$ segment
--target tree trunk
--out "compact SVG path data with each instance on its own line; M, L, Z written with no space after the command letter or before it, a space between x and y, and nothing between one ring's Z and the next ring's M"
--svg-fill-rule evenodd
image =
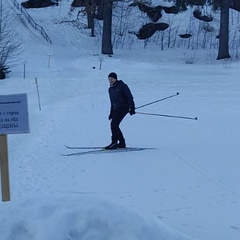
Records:
M229 41L229 0L221 0L221 8L220 25L219 44L219 48L217 60L228 58L230 58L229 49L229 45L228 47Z
M103 24L102 41L102 54L113 54L112 43L111 39L112 35L112 0L104 0L103 3Z
M0 69L0 80L1 80L5 79L6 75L5 77L5 71L2 69Z
M92 29L91 30L91 37L94 37L95 36L94 27L95 27L94 22L94 15L96 7L96 5L95 0L85 0L85 4L87 15L88 28Z

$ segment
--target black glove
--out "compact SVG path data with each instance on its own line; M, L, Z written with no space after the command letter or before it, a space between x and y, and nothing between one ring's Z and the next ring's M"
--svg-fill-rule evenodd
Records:
M110 111L110 113L108 117L109 121L110 120L112 119L112 111Z
M135 108L133 107L134 108L130 108L129 111L130 115L134 115L136 112L135 113Z

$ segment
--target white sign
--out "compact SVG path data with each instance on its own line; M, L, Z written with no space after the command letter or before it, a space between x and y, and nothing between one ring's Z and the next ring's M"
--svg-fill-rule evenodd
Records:
M27 94L14 94L12 95L0 95L0 134L7 134L24 133L28 133L30 132L29 128L28 113Z

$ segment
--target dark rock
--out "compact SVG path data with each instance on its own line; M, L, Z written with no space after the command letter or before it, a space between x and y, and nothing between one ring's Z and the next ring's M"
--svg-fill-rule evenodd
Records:
M240 1L238 0L230 0L230 8L231 8L239 12L240 12Z
M182 38L186 39L192 37L192 35L190 34L185 33L187 34L179 34L179 37Z
M201 11L197 10L196 9L193 13L193 16L198 19L202 21L209 22L213 21L213 17L212 16L202 15Z
M170 26L166 23L149 23L144 25L143 25L141 29L140 29L138 33L135 34L138 38L142 40L146 39L150 37L157 31L163 31L169 27Z
M190 0L187 2L191 5L198 6L202 6L206 4L206 0Z
M139 10L147 14L147 15L153 22L157 22L162 16L161 12L162 10L162 6L160 6L152 7L140 2L136 2L129 5L130 6L138 6Z
M58 5L58 0L29 0L25 2L22 2L21 5L25 8L42 8L51 6Z
M73 0L72 4L70 5L73 7L84 7L85 5L85 1L83 0Z
M170 6L172 7L163 7L163 10L166 12L164 13L171 14L175 14L179 13L179 7L175 6Z

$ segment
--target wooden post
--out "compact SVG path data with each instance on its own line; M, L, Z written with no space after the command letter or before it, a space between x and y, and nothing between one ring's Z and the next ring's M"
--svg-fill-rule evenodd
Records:
M1 174L1 178L2 196L2 200L3 202L8 201L10 201L10 190L9 175L8 156L7 136L8 135L2 134L0 134L0 160Z
M99 58L100 65L99 68L101 71L102 67L103 57L101 55Z
M39 91L37 78L35 76L35 82L37 90L38 100L39 105L39 109L41 112L41 107L40 96Z
M24 63L24 70L23 77L25 80L26 73L25 75L26 69L26 63Z
M50 63L51 57L53 54L53 53L54 52L50 51L48 53L48 69L50 67Z

